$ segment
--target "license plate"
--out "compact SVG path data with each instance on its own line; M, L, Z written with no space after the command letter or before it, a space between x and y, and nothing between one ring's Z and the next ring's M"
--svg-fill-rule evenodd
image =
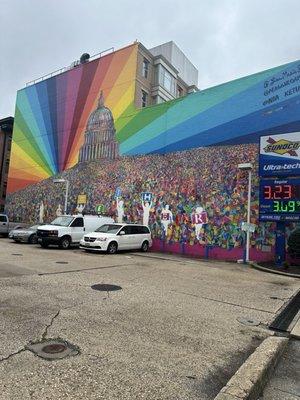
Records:
M85 245L87 247L91 246L90 245L90 243L86 242Z

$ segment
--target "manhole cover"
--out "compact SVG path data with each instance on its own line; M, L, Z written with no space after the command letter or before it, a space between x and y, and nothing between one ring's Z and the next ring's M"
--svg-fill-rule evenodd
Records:
M120 286L109 284L96 284L91 286L91 288L94 290L110 292L111 291L115 291L122 290L122 287Z
M27 345L26 348L31 351L38 356L44 359L51 360L61 359L70 356L74 356L79 354L79 348L72 344L68 342L61 339L50 339L40 342Z
M53 354L60 353L66 350L67 348L67 346L63 344L49 344L51 345L47 345L42 348L42 351L48 354Z
M58 261L55 263L60 264L68 264L68 262L64 261Z
M237 321L243 324L243 325L254 326L258 326L260 323L260 321L250 318L246 317L240 317L242 318L237 318Z

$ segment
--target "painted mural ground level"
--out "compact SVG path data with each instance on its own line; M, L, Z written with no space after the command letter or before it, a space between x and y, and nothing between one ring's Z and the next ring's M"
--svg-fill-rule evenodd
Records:
M154 400L213 399L240 365L270 332L266 327L280 308L297 290L300 282L296 279L264 273L233 263L208 263L197 260L185 260L176 256L157 258L150 254L141 258L139 253L123 253L112 256L99 254L84 253L79 250L62 251L12 243L9 239L0 239L0 312L1 316L0 343L0 400L15 399L105 399L124 400L141 399ZM30 343L52 338L61 338L78 347L81 353L56 361L47 361L35 355L25 347ZM94 290L90 286L103 283L118 285L122 289L110 292ZM247 320L251 320L253 324L247 325Z

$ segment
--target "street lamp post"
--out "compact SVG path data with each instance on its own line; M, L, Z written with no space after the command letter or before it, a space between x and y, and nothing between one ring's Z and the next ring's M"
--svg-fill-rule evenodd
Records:
M248 171L248 189L247 210L247 220L246 241L246 256L244 261L249 262L250 241L250 225L251 205L251 197L252 171L253 167L252 163L243 163L238 165L239 170Z
M65 196L64 213L66 216L67 212L68 196L69 190L69 181L65 179L54 179L53 182L56 183L64 183L66 184L65 195Z

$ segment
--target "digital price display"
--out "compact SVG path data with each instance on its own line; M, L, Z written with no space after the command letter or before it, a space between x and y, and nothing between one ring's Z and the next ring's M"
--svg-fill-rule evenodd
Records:
M283 180L275 179L262 179L260 182L260 190L259 197L260 201L259 208L259 219L262 221L300 221L300 179L287 179Z

